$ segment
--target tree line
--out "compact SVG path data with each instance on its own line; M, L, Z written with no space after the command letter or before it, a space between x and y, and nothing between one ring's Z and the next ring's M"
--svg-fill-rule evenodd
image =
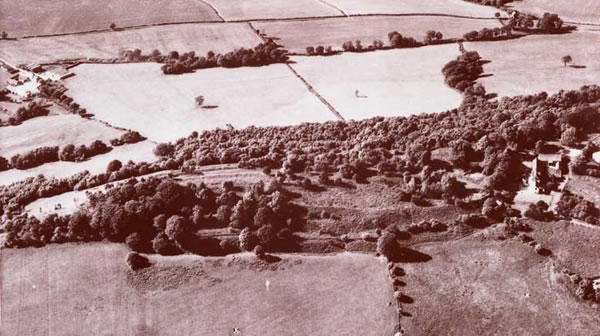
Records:
M259 44L252 49L239 48L224 54L219 54L209 51L205 57L197 57L194 51L181 54L175 51L170 52L164 61L165 63L161 68L164 74L179 74L200 69L219 67L231 68L249 66L261 66L276 63L284 63L288 61L288 52L271 39Z

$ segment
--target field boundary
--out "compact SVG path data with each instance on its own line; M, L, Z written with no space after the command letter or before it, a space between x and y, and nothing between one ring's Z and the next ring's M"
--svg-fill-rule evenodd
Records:
M312 17L273 18L265 18L234 20L224 20L226 21L216 20L188 21L149 24L129 26L120 28L121 31L173 25L196 24L217 24L240 23L250 23L255 22L260 23L265 22L312 21L332 19L343 19L355 17L399 17L422 16L444 17L460 19L483 20L496 20L496 18L490 17L476 17L456 15L432 13L416 13L394 14L382 14L374 13L372 14L358 14L336 15ZM94 30L75 32L50 34L28 35L15 38L18 39L26 39L50 37L56 37L74 35L81 35L99 33L108 33L113 31L109 29Z
M296 77L302 81L310 92L318 98L325 106L329 108L332 113L341 121L345 121L344 117L336 110L334 106L330 104L327 100L316 91L309 82L305 79L288 63L286 65Z

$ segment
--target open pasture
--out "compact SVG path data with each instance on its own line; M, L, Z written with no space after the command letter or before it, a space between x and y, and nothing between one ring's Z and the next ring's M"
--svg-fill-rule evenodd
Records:
M563 89L568 90L578 89L584 85L600 83L600 47L600 32L576 32L571 34L557 35L533 35L518 39L499 42L487 42L465 43L465 49L478 51L482 58L491 62L484 65L484 72L492 75L478 80L491 93L496 93L500 96L512 96L532 94L544 91L551 95ZM573 58L573 62L565 67L560 59L565 55L569 55Z
M461 0L431 0L427 1L415 0L405 0L401 1L393 0L324 0L340 9L349 15L374 14L437 14L451 16L482 17L492 18L498 10L490 6L483 6Z
M541 16L546 12L554 13L558 14L563 20L578 23L600 23L600 2L593 0L573 0L567 1L545 0L521 0L508 3L509 6L521 11L533 14L537 16Z
M111 151L105 154L95 156L83 162L72 162L62 161L47 163L37 167L25 170L21 170L13 169L0 172L0 184L7 185L30 177L34 177L40 174L50 177L65 178L86 170L93 174L104 173L109 162L113 160L119 160L124 164L130 160L134 162L152 162L157 160L152 151L156 145L152 142L147 140L140 142L116 147Z
M210 6L199 0L165 0L143 1L99 0L87 0L75 2L62 0L24 0L20 1L6 0L0 0L0 11L2 18L0 22L0 30L5 31L12 37L69 33L97 30L108 30L111 23L115 23L117 27L124 27L166 23L199 21L222 21Z
M431 256L433 260L423 263L402 264L408 275L402 279L407 285L402 289L406 296L414 299L414 303L404 305L404 310L413 316L401 319L402 326L407 334L414 335L566 335L590 335L600 333L600 317L595 309L571 295L560 277L546 258L536 254L531 247L515 240L501 241L476 236L442 243L428 243L414 247L420 252Z
M3 41L0 48L0 57L17 64L40 63L49 63L67 59L92 58L114 58L118 56L120 50L132 50L138 47L145 55L156 49L165 54L173 50L180 52L194 51L200 55L204 55L211 50L217 53L224 53L240 47L251 48L262 42L247 24L239 23L222 24L216 23L199 23L197 24L185 24L149 27L138 29L130 29L121 31L59 36Z
M428 112L439 112L458 107L462 101L461 93L446 86L441 70L444 65L459 54L458 46L451 44L418 48L389 50L363 53L346 53L333 57L293 57L293 68L312 85L316 91L338 110L345 119L364 119L376 116L405 116Z
M571 221L563 220L555 222L538 222L531 220L527 220L534 230L529 235L546 248L552 251L562 266L585 277L595 277L600 275L600 251L597 246L600 246L600 227L587 226L575 224Z
M163 257L151 255L152 267L134 272L130 272L124 260L128 252L124 245L94 243L82 245L67 244L25 249L1 249L0 256L2 321L0 332L7 335L230 335L235 327L245 335L392 335L397 321L395 307L387 303L393 300L392 289L384 263L374 256L355 254L316 256L280 255L281 261L269 264L257 260L250 254L231 255L223 258L205 258L193 256Z
M286 1L278 0L245 0L241 1L221 0L205 0L215 8L224 19L228 21L233 20L268 19L302 18L311 17L334 16L342 16L341 12L319 0L290 0Z
M43 146L57 146L62 147L68 144L81 145L88 145L96 139L108 144L111 139L120 137L124 132L105 125L97 121L85 119L77 115L68 114L70 115L54 115L30 119L17 126L7 126L2 128L0 136L0 155L9 158L13 155L17 154L21 154Z
M497 27L501 24L495 19L485 20L455 18L443 17L421 16L376 17L362 16L364 17L332 18L319 20L301 21L258 22L253 25L268 36L280 38L276 41L292 52L304 53L307 46L332 46L334 50L341 50L342 44L348 41L360 40L364 46L368 46L375 40L381 40L388 45L388 32L397 31L404 36L412 37L419 41L423 40L428 29L442 32L445 38L461 38L467 32L484 28L492 28Z
M229 124L234 127L290 125L305 122L320 122L335 119L334 114L325 107L285 65L279 64L262 67L251 67L232 69L214 68L181 75L164 75L160 69L161 64L144 63L140 64L100 65L83 65L73 69L77 75L66 81L70 95L98 119L104 120L113 125L136 130L150 139L160 142L173 141L197 131L225 127ZM193 99L201 94L205 99L205 108L199 108Z

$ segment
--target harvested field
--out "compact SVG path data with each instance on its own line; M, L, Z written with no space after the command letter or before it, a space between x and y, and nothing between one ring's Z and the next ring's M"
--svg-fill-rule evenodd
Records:
M445 85L441 68L459 54L458 47L452 44L418 48L400 49L362 53L347 53L334 57L293 57L293 68L313 86L316 91L338 110L345 119L364 119L376 116L409 116L413 114L442 111L458 107L462 101L461 94Z
M546 12L557 13L563 20L580 23L600 23L600 2L592 0L573 0L567 1L545 0L523 0L519 1L515 1L507 4L517 10L533 14L540 17Z
M397 31L404 36L412 37L419 41L423 40L425 33L429 30L434 30L442 32L445 38L461 38L466 33L473 30L480 30L485 27L490 28L498 27L500 23L495 19L485 20L465 19L444 17L422 16L382 17L366 17L333 18L320 20L302 21L260 22L252 24L268 36L280 38L277 42L283 45L292 52L304 53L307 46L332 46L334 50L341 50L342 44L348 41L360 40L364 46L371 44L373 40L381 40L388 45L388 32Z
M372 14L440 14L450 16L455 15L459 16L478 17L493 17L497 9L493 7L477 5L472 3L461 0L431 0L427 1L413 0L404 0L400 2L393 0L372 0L368 1L360 0L324 0L327 2L339 8L349 15Z
M55 115L44 117L39 117L28 120L19 125L2 127L0 138L0 155L8 158L16 154L21 154L40 147L47 146L57 146L62 147L68 144L81 145L87 145L96 140L100 140L109 145L111 139L120 137L124 132L107 126L100 122L81 118L79 115Z
M47 177L56 177L58 178L69 177L77 173L87 170L94 175L105 171L109 162L113 160L119 160L124 164L130 160L134 162L152 162L157 160L152 151L156 145L152 142L147 140L138 143L120 146L105 154L95 156L86 161L80 162L71 162L61 161L49 163L33 168L25 170L21 170L13 169L0 172L0 184L8 185L8 184L41 174Z
M214 6L221 16L226 20L272 19L295 18L331 16L338 16L343 15L338 10L318 0L297 0L291 1L269 0L245 0L241 1L219 0L205 0L213 6Z
M548 94L556 93L562 89L567 90L578 89L583 85L599 83L600 73L600 49L596 47L600 42L600 32L576 32L571 34L555 35L533 35L518 39L499 42L488 42L466 43L465 47L469 50L475 50L479 52L482 58L491 62L484 65L484 72L492 75L478 80L491 93L496 93L500 96L512 96L538 93L545 90ZM572 65L565 67L561 61L561 57L569 54L573 59Z
M569 293L560 275L556 272L547 258L535 254L532 248L514 240L506 241L490 240L478 235L456 241L422 244L413 248L418 251L431 256L433 260L423 263L407 263L402 265L408 275L401 279L408 284L401 290L415 302L403 305L404 310L413 317L402 317L401 324L408 335L486 335L491 334L514 335L589 335L600 333L600 317L590 305L579 301Z
M141 29L131 29L122 31L48 37L3 41L0 50L0 57L4 58L18 64L39 63L49 63L67 59L90 58L116 58L120 50L139 48L145 55L156 49L165 54L173 50L181 52L194 51L200 55L204 55L211 50L217 53L224 53L240 47L251 48L263 41L253 32L247 24L239 23L224 24L212 23L199 23L149 27Z
M68 1L43 0L39 1L26 0L20 1L0 0L0 13L2 13L2 20L0 24L0 30L8 32L9 36L14 37L68 33L96 30L108 30L111 23L115 23L119 27L124 27L153 24L196 21L221 21L217 14L206 4L201 1L191 0L152 1L88 0L75 3Z
M585 277L593 277L600 276L600 251L597 246L600 246L600 227L590 227L574 224L566 220L555 222L538 222L531 220L527 220L534 230L528 234L544 247L550 250L560 263L564 267Z
M77 75L66 82L70 95L98 119L104 120L113 125L136 130L150 139L161 142L172 141L188 135L192 132L223 127L230 124L234 127L285 125L299 124L303 122L321 122L335 119L334 115L298 80L286 66L281 64L255 68L251 67L233 69L215 68L177 76L162 75L160 64L144 63L140 64L99 65L83 65L73 69ZM206 108L198 108L193 99L200 95L204 96Z
M395 306L387 304L392 300L392 290L384 263L372 256L346 253L333 256L314 256L280 255L281 261L269 264L257 260L250 254L232 255L221 258L205 258L193 256L165 257L151 256L153 266L133 273L126 267L125 258L128 251L123 245L96 243L81 245L53 245L35 249L1 249L2 294L1 333L8 335L88 335L92 334L133 335L228 335L237 327L244 335L392 335L397 321Z

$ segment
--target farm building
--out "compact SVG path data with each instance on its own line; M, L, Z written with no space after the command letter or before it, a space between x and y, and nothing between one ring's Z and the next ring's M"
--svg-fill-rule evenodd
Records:
M55 67L50 67L48 68L43 72L39 74L40 77L45 80L52 80L56 81L65 79L70 77L74 75L73 73L68 71L65 67L59 66L53 66Z
M533 160L532 169L532 176L534 177L535 185L535 192L539 194L549 194L558 184L563 178L564 174L568 173L568 167L566 172L564 163L563 165L563 160L559 161L545 161L537 157Z

